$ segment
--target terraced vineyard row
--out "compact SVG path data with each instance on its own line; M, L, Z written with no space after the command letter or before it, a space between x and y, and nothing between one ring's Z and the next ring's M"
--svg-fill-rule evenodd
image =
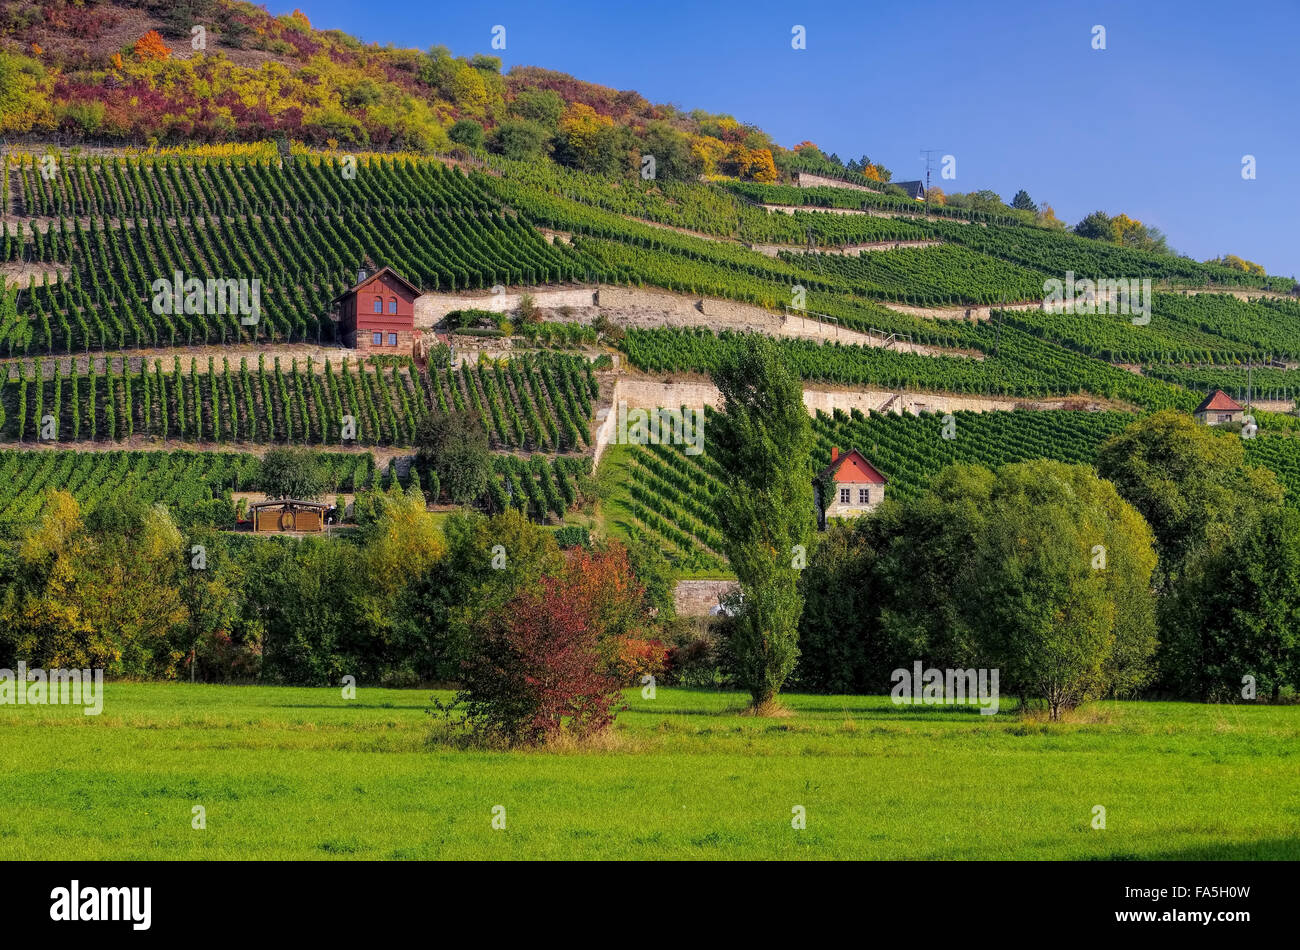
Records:
M878 194L851 189L822 186L807 188L783 185L730 181L724 186L734 193L757 204L790 206L802 206L852 210L874 210L913 215L929 214L938 217L993 223L1006 223L1007 219L986 212L935 205L929 208L912 198L890 194Z
M15 441L122 441L138 436L197 442L337 444L347 438L364 445L412 445L418 420L431 409L470 408L480 412L496 447L558 452L578 451L591 444L590 422L597 385L589 365L580 356L538 353L513 360L421 373L412 362L372 369L345 360L340 369L327 362L321 372L309 359L302 365L295 359L285 368L277 356L268 362L263 353L254 367L243 357L237 366L210 358L203 373L195 360L185 374L177 357L169 374L160 366L123 371L120 361L108 372L87 371L65 376L57 366L54 376L37 381L30 363L21 377L7 379L0 389L0 436Z
M70 450L0 450L0 537L12 537L31 527L50 490L63 490L78 500L84 515L100 505L113 505L125 499L167 505L182 524L199 522L225 528L234 526L236 512L231 493L235 491L257 491L260 461L256 455L236 452L138 451L78 452ZM496 478L489 482L489 497L496 510L514 507L536 520L562 519L567 510L582 500L582 482L591 472L590 457L527 458L499 455L495 457ZM378 488L382 480L370 453L320 452L317 456L326 474L327 500L339 493Z
M1032 398L1087 393L1099 397L1121 399L1149 409L1174 408L1189 410L1200 400L1196 395L1160 381L1138 376L1039 339L1012 326L966 326L967 343L991 355L984 360L916 354L889 349L787 338L775 342L800 378L859 386L876 386L892 391L933 391ZM705 329L629 329L622 344L632 364L651 372L712 372L728 350L744 338L726 331L717 336Z
M1264 299L1246 302L1225 294L1199 294L1195 295L1159 295L1158 307L1161 314L1182 325L1236 342L1238 349L1248 349L1285 359L1300 359L1300 300Z
M933 227L946 240L961 244L981 254L1013 262L1061 280L1071 270L1076 278L1099 279L1150 279L1168 284L1187 286L1217 285L1268 288L1281 291L1289 291L1294 283L1290 278L1260 277L1218 265L1201 263L1171 254L1158 254L1060 232L1020 226L991 225L974 229L939 221Z
M101 505L111 505L128 498L149 504L161 503L169 507L183 524L195 520L226 526L233 523L235 511L230 492L257 490L258 457L245 453L174 451L117 451L86 453L71 451L0 450L0 536L12 536L32 526L48 492L55 489L67 492L78 500L84 514ZM320 453L332 491L352 491L373 481L375 470L371 454Z
M1007 311L1003 316L1004 320L1027 332L1102 360L1141 363L1244 362L1247 358L1264 359L1265 351L1260 347L1235 342L1220 335L1171 317L1166 307L1170 302L1187 298L1169 294L1156 294L1150 321L1145 324L1132 324L1135 314L1085 314L1053 313L1039 310Z
M494 455L495 478L488 485L489 500L494 511L503 511L512 507L538 521L544 521L551 517L562 520L566 511L583 499L581 483L592 471L591 458L587 456L547 458L538 454L526 460L515 455Z
M1248 370L1245 366L1223 367L1192 367L1157 365L1142 367L1146 375L1164 380L1198 392L1208 392L1219 388L1242 403L1249 398L1255 400L1300 400L1300 371L1256 366Z
M820 413L815 425L818 466L829 464L832 446L845 451L857 447L889 480L887 497L911 498L923 492L932 476L950 464L971 463L992 467L1037 458L1046 458L1073 464L1094 464L1100 444L1132 423L1136 416L1121 412L1047 412L1025 411L976 413L963 411L952 413L951 439L944 438L944 416L933 412L917 416L874 413L868 416L855 410L848 414L837 411L832 417Z
M891 240L919 240L933 237L937 233L920 220L798 212L792 215L769 213L715 185L672 182L619 182L536 163L504 163L503 177L480 176L481 185L537 225L601 237L644 236L645 228L663 235L664 229L630 221L629 217L748 243L832 247Z
M1050 458L1071 463L1093 464L1100 443L1132 422L1134 415L1117 412L954 412L955 439L944 439L941 415L847 414L837 411L832 417L820 412L814 421L816 470L828 465L832 447L860 449L889 480L888 497L907 498L921 493L932 476L951 463L974 463L993 466L1034 458ZM627 514L619 520L621 529L659 545L684 571L725 572L713 500L721 489L720 472L709 454L687 456L678 445L628 446L623 479L613 506ZM714 412L706 408L705 432Z
M1016 265L978 254L958 245L942 245L934 247L897 249L889 253L851 256L782 252L779 258L834 282L846 282L858 292L881 299L895 300L918 306L937 306L967 304L984 305L1042 299L1044 276Z
M391 265L428 291L449 291L511 283L547 283L573 279L588 270L566 246L553 247L525 223L504 214L425 209L380 222L368 214L346 209L341 216L301 214L291 217L216 217L176 222L134 218L124 228L102 218L56 224L48 233L5 232L2 260L56 262L70 267L70 278L51 284L32 284L19 295L18 312L28 319L0 328L0 345L10 354L257 340L332 340L337 325L329 319L333 298L354 281L356 265L370 257ZM177 273L203 290L178 289L159 294L157 280L174 285ZM208 281L230 281L236 296L207 291Z
M487 212L498 209L498 204L472 179L436 161L365 156L352 165L332 156L302 155L285 164L260 159L129 156L60 156L53 165L35 156L15 156L10 159L17 171L20 212L25 216L191 217L212 215L340 213L345 209L375 211L453 209Z

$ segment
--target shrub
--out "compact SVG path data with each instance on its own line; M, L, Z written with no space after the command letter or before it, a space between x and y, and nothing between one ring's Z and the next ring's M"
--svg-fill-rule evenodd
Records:
M597 553L580 552L556 575L543 576L537 588L524 588L504 605L482 616L475 628L468 658L462 665L462 687L451 705L433 704L451 722L455 711L464 711L457 724L478 741L507 745L530 745L567 735L582 739L601 731L613 722L621 698L619 664L623 644L639 638L634 628L641 594L622 547L613 547Z
M618 652L615 668L621 681L626 684L640 684L647 675L659 679L668 668L669 650L660 640L627 637L618 642Z
M587 528L575 525L565 525L555 530L555 539L560 548L585 547L590 547L590 534Z

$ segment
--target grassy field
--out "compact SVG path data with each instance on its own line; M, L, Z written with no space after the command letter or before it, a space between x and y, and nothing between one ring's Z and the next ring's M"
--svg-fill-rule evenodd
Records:
M0 707L0 859L470 858L1103 858L1300 858L1300 708L1210 706L1176 703L1102 703L1083 709L1071 723L1046 724L1003 713L993 717L932 707L894 707L886 697L789 696L790 718L759 719L739 714L745 699L735 694L660 689L653 701L631 689L609 750L575 752L468 752L430 745L429 691L361 689L351 702L332 689L108 683L102 716L90 718L74 707ZM506 806L506 830L491 829L492 808ZM1093 806L1106 807L1106 830L1091 828ZM806 830L791 828L792 807L806 808ZM190 827L195 804L206 809L206 830Z

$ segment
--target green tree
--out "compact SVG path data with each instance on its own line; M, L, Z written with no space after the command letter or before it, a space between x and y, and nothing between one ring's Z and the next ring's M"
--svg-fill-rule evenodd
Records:
M394 637L397 648L421 677L442 680L455 680L470 647L472 630L481 619L501 607L522 590L536 590L544 575L556 575L562 568L564 557L554 539L554 534L530 522L524 515L512 509L489 518L473 512L451 514L443 525L446 554L429 565L404 591L395 610Z
M471 411L435 411L424 416L418 423L415 438L419 465L436 471L441 487L455 504L467 505L475 502L482 496L492 475L492 462L487 433L477 412Z
M483 146L485 139L485 134L481 124L471 119L460 119L453 124L448 131L448 138L454 143L464 145L472 149L477 149Z
M1042 460L1005 466L998 470L986 507L986 522L955 592L962 603L982 665L999 668L1002 689L1045 704L1052 720L1080 703L1110 694L1123 695L1137 690L1151 678L1156 645L1155 606L1149 583L1156 561L1151 532L1139 513L1087 467Z
M1203 549L1189 564L1181 581L1162 604L1160 661L1164 686L1177 693L1209 701L1235 701L1241 699L1249 676L1259 696L1271 696L1275 702L1284 686L1300 689L1300 511L1277 505L1236 537L1214 549Z
M1021 189L1015 195L1011 203L1011 207L1020 210L1030 211L1035 213L1039 210L1037 205L1030 197L1027 191Z
M509 104L508 112L516 118L535 123L552 130L557 129L565 108L565 102L556 91L545 89L525 89Z
M1263 512L1280 502L1282 490L1271 471L1247 465L1242 438L1199 424L1186 414L1168 410L1144 417L1104 443L1099 451L1097 468L1143 516L1153 529L1160 558L1160 587L1165 579L1178 574L1184 562L1203 545L1221 544L1249 527Z
M750 692L756 710L768 709L798 659L798 623L803 601L798 588L799 565L812 541L815 528L811 462L812 433L799 381L781 359L777 347L768 339L754 335L735 348L712 376L723 397L723 410L712 423L711 450L723 473L723 488L717 499L719 527L727 556L741 586L744 602L735 621L729 646L735 660L737 680Z
M1110 242L1114 241L1114 231L1110 217L1101 211L1095 211L1084 218L1074 227L1073 232L1078 236L1098 240Z
M549 135L546 129L535 122L520 120L507 120L498 126L493 137L494 149L507 158L515 160L530 160L539 158L543 155Z
M271 499L293 499L310 501L318 498L329 488L328 475L316 454L308 449L285 447L268 450L261 462L257 483L264 493Z

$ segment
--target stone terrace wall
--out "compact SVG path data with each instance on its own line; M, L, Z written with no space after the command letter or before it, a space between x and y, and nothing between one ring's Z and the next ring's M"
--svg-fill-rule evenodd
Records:
M720 580L680 580L674 589L674 603L677 614L684 617L707 617L718 606L720 599L738 587L737 582Z
M459 295L432 293L422 295L416 299L414 321L417 328L430 328L451 311L465 309L476 309L497 312L504 312L516 309L524 292L532 295L537 308L552 309L566 306L579 307L592 307L595 301L595 291L590 288L562 288L558 289L537 289L497 295L487 292Z

